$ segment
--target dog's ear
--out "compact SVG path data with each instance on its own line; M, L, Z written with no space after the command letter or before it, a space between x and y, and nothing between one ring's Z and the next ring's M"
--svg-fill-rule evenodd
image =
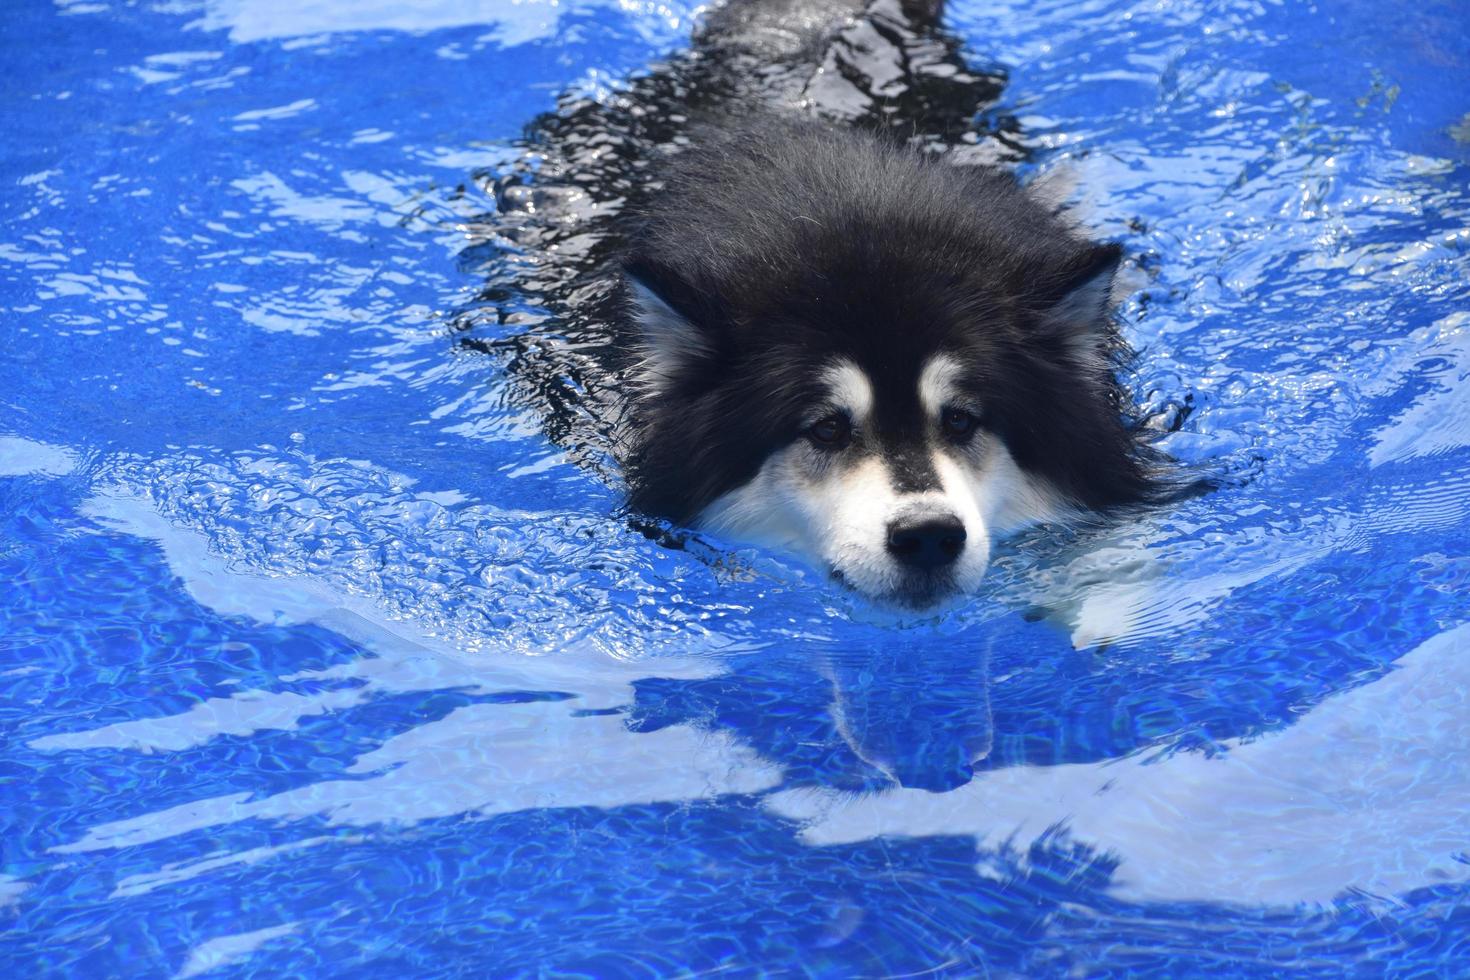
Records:
M651 281L655 278L636 266L631 266L624 270L633 319L638 329L638 347L641 359L636 369L638 384L648 391L657 394L665 393L671 384L713 353L713 346L705 332L664 297Z
M1042 322L1047 330L1054 333L1065 348L1080 356L1091 359L1101 354L1109 336L1108 319L1113 283L1123 252L1120 245L1109 243L1089 247L1045 286L1042 296Z
M691 348L696 353L703 352L708 346L698 327L678 311L657 292L642 280L630 275L626 277L635 321L639 329L640 341L647 347L672 351Z

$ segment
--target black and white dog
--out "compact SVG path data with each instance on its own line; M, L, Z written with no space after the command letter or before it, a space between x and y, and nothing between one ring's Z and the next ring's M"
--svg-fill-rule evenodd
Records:
M1122 250L1090 241L974 152L978 146L1013 148L997 126L976 136L977 111L1000 90L996 78L968 72L925 4L730 0L696 37L695 56L656 69L611 103L576 102L532 129L538 173L496 185L505 212L522 216L497 232L524 247L579 243L574 263L543 262L520 277L534 298L572 309L550 362L585 403L617 404L611 437L638 512L796 552L868 598L923 609L976 587L987 566L993 537L1022 526L1163 499L1173 489L1140 431L1114 373L1125 350L1110 320L1110 292ZM522 338L515 350L524 369L529 349Z
M797 551L867 596L918 606L974 588L987 566L992 535L1089 509L1141 503L1159 496L1155 460L1126 420L1113 368L1118 339L1109 322L1109 293L1121 249L1081 239L1000 171L955 166L887 140L817 124L766 123L678 158L627 260L627 274L641 335L628 469L634 507L717 532Z

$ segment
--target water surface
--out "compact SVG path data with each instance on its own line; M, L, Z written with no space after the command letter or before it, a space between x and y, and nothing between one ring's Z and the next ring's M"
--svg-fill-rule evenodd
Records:
M892 623L783 557L712 539L664 548L622 517L619 490L517 393L512 362L464 346L464 332L499 343L558 326L529 292L503 317L487 318L483 228L500 178L525 168L524 126L566 92L610 103L628 79L686 43L693 6L636 2L359 4L210 0L129 3L12 1L0 20L0 531L0 958L22 975L679 975L798 968L814 975L1458 973L1470 966L1470 326L1470 25L1462 3L1075 0L953 3L947 20L969 63L1006 81L976 126L1022 134L1024 180L1070 170L1097 233L1126 245L1139 283L1120 315L1139 360L1125 379L1144 408L1183 423L1162 442L1177 457L1227 474L1216 493L1107 529L1026 534L1002 549L983 595L937 622Z

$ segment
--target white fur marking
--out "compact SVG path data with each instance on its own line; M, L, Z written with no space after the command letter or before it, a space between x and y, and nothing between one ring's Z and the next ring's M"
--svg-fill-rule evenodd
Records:
M873 402L872 386L866 374L850 360L841 359L823 371L822 379L829 389L833 403L849 412L854 420L860 422L868 418L872 412Z
M886 549L887 528L894 520L928 513L953 515L961 520L968 534L965 549L951 571L955 593L962 595L976 589L988 565L992 537L1040 520L1056 519L1066 513L1049 487L1021 470L999 439L982 434L987 443L978 454L978 467L966 457L935 451L933 461L941 489L918 494L895 491L883 460L875 457L825 477L813 477L808 459L813 449L798 441L770 456L752 481L717 499L701 516L698 526L715 533L794 552L818 567L839 571L847 584L860 593L880 601L901 594L910 575Z
M959 361L949 354L940 353L931 358L921 373L918 386L920 401L928 417L937 418L946 405L953 401L957 393L963 368Z
M966 494L970 496L989 531L998 534L1010 533L1032 524L1054 519L1062 513L1055 494L1045 482L1031 477L1021 469L1001 440L993 437L985 437L988 441L979 470L961 467L946 458L940 470L942 482L949 488L951 475Z

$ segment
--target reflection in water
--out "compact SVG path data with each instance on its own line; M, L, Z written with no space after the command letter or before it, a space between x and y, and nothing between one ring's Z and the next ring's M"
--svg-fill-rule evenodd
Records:
M894 642L864 657L833 657L826 666L834 691L830 709L837 731L856 756L901 787L944 793L970 782L976 765L991 752L993 733L988 688L988 655L967 645L936 650L933 644Z
M1386 897L1437 884L1470 881L1463 816L1470 808L1470 764L1461 748L1470 741L1470 624L1428 640L1399 661L1393 673L1365 687L1335 696L1277 735L1218 743L1211 753L1152 751L1095 764L1008 768L984 773L966 787L942 796L893 788L859 798L841 792L783 791L768 798L774 811L802 822L804 839L823 846L872 838L965 834L976 838L982 864L1000 840L1031 841L1055 826L1115 862L1114 893L1138 900L1199 900L1220 896L1232 901L1288 906L1304 902L1327 903L1353 890Z

